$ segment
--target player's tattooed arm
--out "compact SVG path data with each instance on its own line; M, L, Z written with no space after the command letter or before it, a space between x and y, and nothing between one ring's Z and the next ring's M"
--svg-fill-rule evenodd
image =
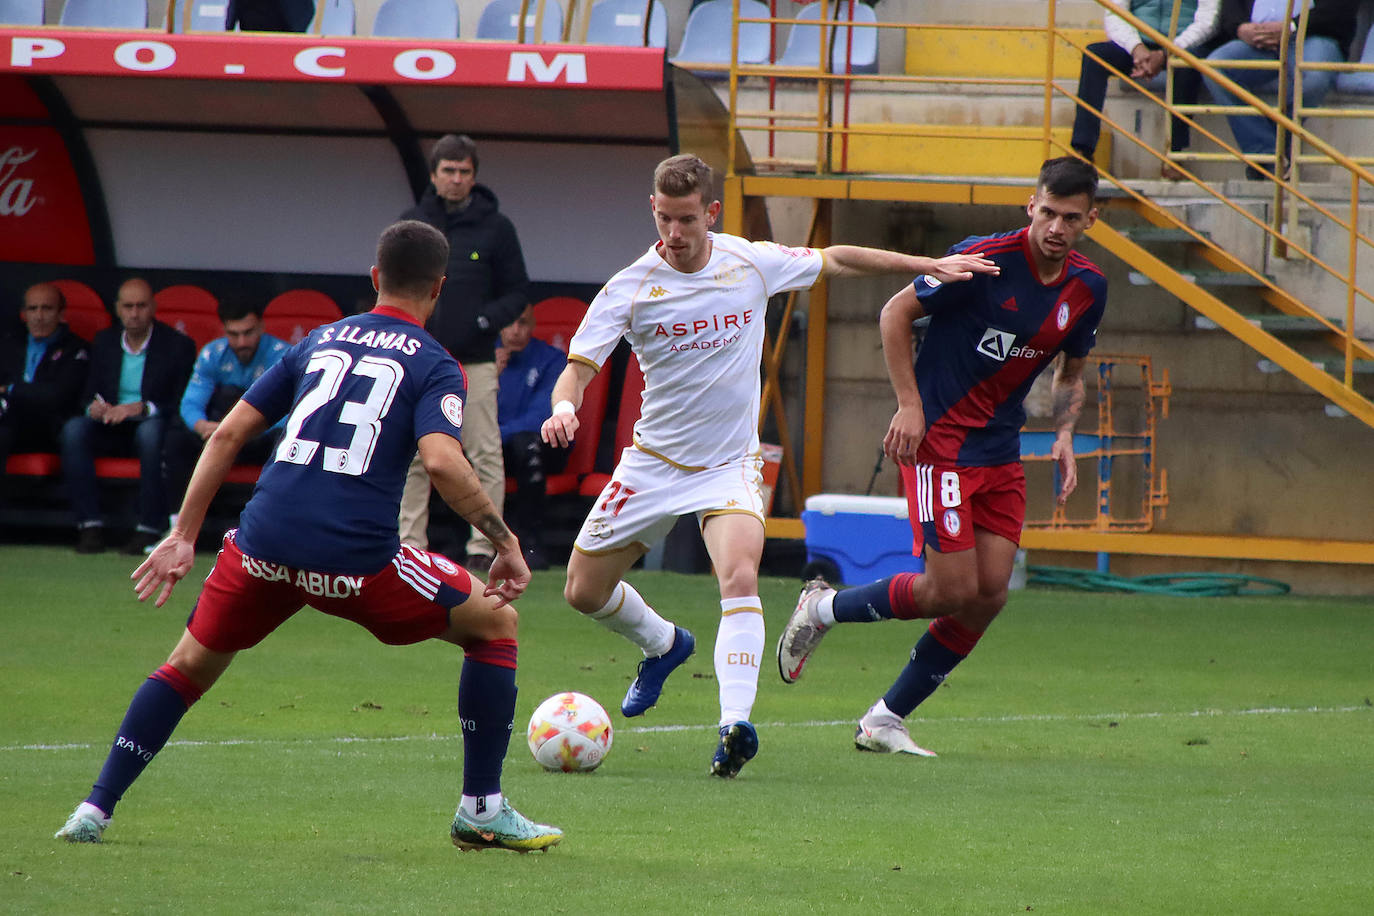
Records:
M1077 480L1076 463L1073 451L1073 434L1085 400L1085 389L1083 371L1086 360L1082 357L1070 357L1065 354L1061 359L1052 378L1053 421L1057 435L1050 456L1058 464L1062 482L1058 500L1062 506L1076 487Z

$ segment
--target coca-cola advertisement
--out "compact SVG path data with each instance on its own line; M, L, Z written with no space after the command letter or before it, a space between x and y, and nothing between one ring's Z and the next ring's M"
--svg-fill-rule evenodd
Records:
M86 211L78 183L63 142L57 131L48 127L0 126L0 261L84 265L93 264L93 250Z

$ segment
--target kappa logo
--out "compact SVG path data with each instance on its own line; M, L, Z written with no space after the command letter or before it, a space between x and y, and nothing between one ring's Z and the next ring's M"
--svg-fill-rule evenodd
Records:
M668 290L660 286L654 286L649 293L649 298L654 299L667 295Z
M1006 361L1015 342L1015 335L1010 332L989 328L977 345L976 351L1000 361Z

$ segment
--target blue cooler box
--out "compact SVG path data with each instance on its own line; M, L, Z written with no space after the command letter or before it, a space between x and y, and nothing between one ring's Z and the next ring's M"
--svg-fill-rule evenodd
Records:
M923 572L923 559L912 555L913 540L905 498L859 496L836 494L817 494L808 498L801 518L805 526L808 561L827 560L837 565L843 583L849 585L863 584L902 572Z

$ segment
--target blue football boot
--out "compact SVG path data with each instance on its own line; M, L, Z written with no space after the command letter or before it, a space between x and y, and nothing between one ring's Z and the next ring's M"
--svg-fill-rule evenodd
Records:
M635 680L630 686L622 702L621 712L627 718L641 715L657 703L664 683L669 674L683 663L694 653L695 639L689 631L679 626L675 626L674 642L667 652L657 657L647 658L640 662Z
M720 741L711 763L710 774L723 778L734 778L745 764L758 753L758 737L755 727L745 719L723 727L719 729Z

